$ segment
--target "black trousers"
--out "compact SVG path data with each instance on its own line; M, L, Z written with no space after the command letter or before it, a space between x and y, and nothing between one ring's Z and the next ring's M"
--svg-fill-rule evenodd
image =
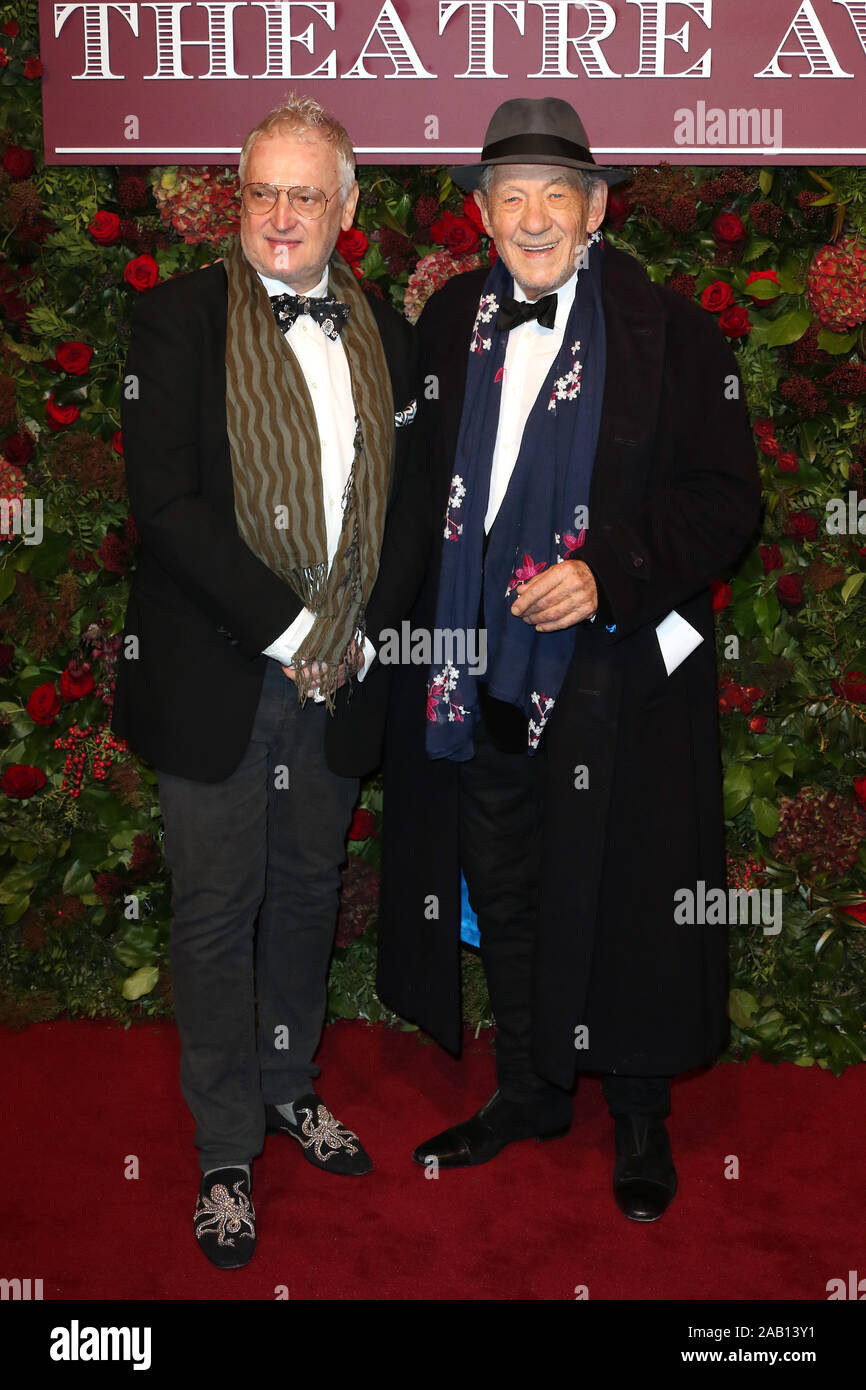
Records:
M475 757L459 765L460 854L471 904L478 917L482 958L496 1024L496 1061L498 1086L503 1096L514 1101L534 1101L550 1112L560 1096L564 1110L567 1093L535 1074L531 1064L531 997L534 911L537 903L540 868L542 810L540 788L544 744L532 758L521 751L504 751L510 745L507 712L495 702L483 701L484 716L475 733ZM632 1113L666 1116L669 1112L669 1077L604 1076L603 1089L610 1113L615 1117ZM525 723L521 719L520 745L526 742Z
M181 1089L195 1120L201 1170L246 1163L261 1152L265 1134L264 1103L285 1104L312 1090L319 1068L313 1063L326 1011L328 966L335 934L340 866L360 781L330 773L324 756L326 705L309 700L300 709L295 688L275 660L269 660L248 748L236 772L220 783L202 783L158 772L159 799L165 826L164 851L172 876L171 960L176 1017L181 1039Z

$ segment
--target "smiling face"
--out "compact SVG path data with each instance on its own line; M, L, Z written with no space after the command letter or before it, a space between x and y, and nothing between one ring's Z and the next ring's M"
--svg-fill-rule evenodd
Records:
M576 268L578 250L603 220L607 201L607 185L599 182L588 196L569 181L569 169L560 166L502 165L494 167L493 181L487 197L479 190L475 194L486 232L494 239L500 257L528 299L534 300L557 289L569 279Z
M282 191L274 207L266 213L251 213L242 207L240 237L246 258L258 272L282 281L297 293L307 293L321 280L341 230L348 231L352 225L359 192L356 181L344 203L341 188L341 167L335 146L313 132L304 132L303 136L275 133L257 138L250 152L244 173L243 184L261 182L290 186L299 185L317 187L328 197L335 193L321 219L304 219L293 208Z

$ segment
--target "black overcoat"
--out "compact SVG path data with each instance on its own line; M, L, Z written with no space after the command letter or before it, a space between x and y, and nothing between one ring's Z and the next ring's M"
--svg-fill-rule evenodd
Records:
M544 735L543 883L538 904L534 997L534 1061L539 1073L566 1087L577 1069L640 1075L672 1074L710 1062L726 1038L727 944L725 927L674 924L675 891L704 882L707 889L725 884L717 681L709 584L730 571L754 533L761 503L756 458L734 355L712 315L673 292L653 284L635 258L607 247L602 290L607 339L607 364L601 423L590 493L587 539L578 556L591 566L603 597L606 621L578 625L574 655ZM383 1001L457 1054L461 1040L457 766L448 760L429 761L424 753L426 669L402 666L392 688L385 760L383 867L378 988ZM431 298L419 322L421 370L427 382L424 412L435 497L435 557L412 618L413 626L433 629L444 516L464 395L467 348L485 270L457 276ZM704 636L704 642L668 677L654 628L673 608Z
M136 303L127 360L122 418L128 493L141 544L128 601L111 726L143 758L168 773L206 782L222 781L237 768L248 743L269 657L261 653L299 614L302 600L239 538L226 419L226 274L222 262L156 286ZM370 304L385 351L400 428L396 428L383 552L366 619L370 633L400 620L418 593L426 556L412 533L420 512L429 510L429 484L420 453L414 446L415 348L413 327L388 305L371 296ZM329 769L344 776L361 776L379 763L391 669L376 662L362 683L337 691L335 713L326 726L325 749Z

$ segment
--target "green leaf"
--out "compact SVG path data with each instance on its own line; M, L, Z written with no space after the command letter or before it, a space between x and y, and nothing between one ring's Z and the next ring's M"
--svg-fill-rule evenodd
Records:
M743 763L736 762L729 765L725 772L724 783L724 809L726 819L732 819L744 808L752 794L752 774L748 766Z
M4 602L11 595L15 588L16 582L16 573L10 564L4 564L0 570L0 603Z
M747 291L748 295L758 300L771 300L779 297L780 286L770 279L760 279L752 282L748 287Z
M760 172L759 181L759 185L762 193L766 196L771 190L773 182L773 175L772 171L766 168L762 168Z
M831 354L836 355L844 354L852 349L856 341L856 333L839 333L833 332L826 328L822 328L818 333L817 346Z
M859 591L866 579L866 571L861 571L849 576L844 583L841 590L841 597L844 604L847 604L850 598L854 597Z
M797 308L774 319L755 324L749 337L749 346L761 346L776 347L791 344L803 336L811 322L811 315L808 309Z
M123 997L128 1000L135 1000L151 992L159 979L159 969L155 966L143 966L124 980L121 991Z
M742 258L744 263L747 263L757 259L775 244L769 239L753 235L748 241Z
M771 801L764 797L753 797L751 803L751 807L758 831L763 835L769 838L776 834L779 828L780 818L777 806Z
M30 903L30 894L25 894L15 898L4 907L3 914L3 920L5 925L14 925L25 913Z
M758 1002L755 996L747 991L738 988L730 990L728 1004L728 1014L737 1027L747 1030L758 1008Z
M63 880L62 889L64 893L78 896L93 891L93 879L91 871L84 861L77 858L69 868Z
M771 636L780 619L780 608L778 600L773 590L766 593L757 595L754 600L754 610L758 627L765 636Z

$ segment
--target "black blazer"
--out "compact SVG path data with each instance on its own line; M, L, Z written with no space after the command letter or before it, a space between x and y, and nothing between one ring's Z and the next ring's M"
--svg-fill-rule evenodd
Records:
M162 771L206 782L222 781L237 768L248 743L268 660L262 650L290 625L303 606L295 592L252 552L237 532L225 402L227 279L222 263L154 287L136 303L126 369L122 415L127 485L141 546L128 600L111 727L136 753ZM411 411L397 430L381 563L367 613L367 630L375 646L380 629L398 625L410 608L424 573L429 510L425 470ZM362 683L339 690L335 713L326 726L326 758L337 774L358 776L379 762L390 672L376 660ZM389 366L396 412L406 411L416 398L414 330L393 308L369 296Z

